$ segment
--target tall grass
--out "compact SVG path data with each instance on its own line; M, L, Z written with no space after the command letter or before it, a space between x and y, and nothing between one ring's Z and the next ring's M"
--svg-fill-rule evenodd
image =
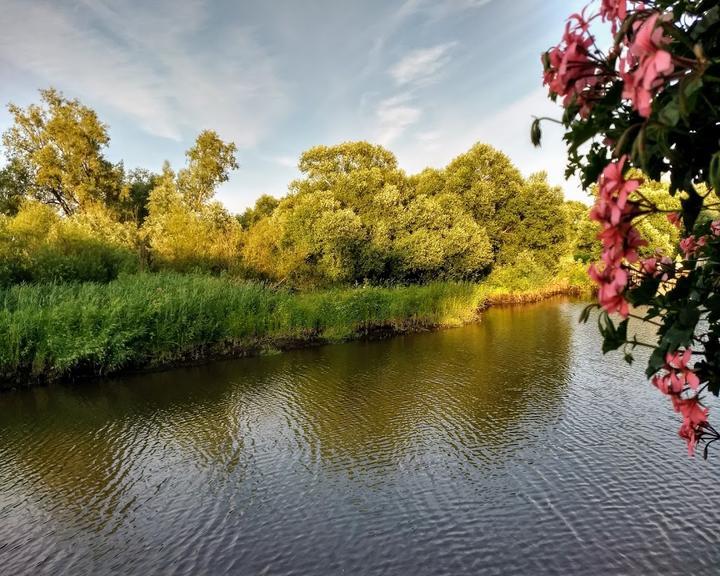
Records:
M268 346L280 347L299 342L345 340L377 330L402 331L445 325L454 325L470 321L489 300L503 295L499 286L464 283L434 283L422 286L345 288L303 293L275 290L259 284L194 274L161 273L128 275L106 284L93 283L17 285L0 291L0 385L24 385L82 375L102 375L130 368L158 366L219 355L250 353Z

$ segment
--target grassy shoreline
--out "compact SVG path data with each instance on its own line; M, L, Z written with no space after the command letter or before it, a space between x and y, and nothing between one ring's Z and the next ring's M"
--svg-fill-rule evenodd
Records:
M537 301L557 294L582 294L583 287L559 280L534 289L506 289L488 282L478 284L441 282L418 286L344 288L295 293L228 278L164 273L122 277L110 283L19 285L0 291L0 385L2 389L179 365L224 357L252 355L274 350L460 325L477 319L480 311L492 305Z

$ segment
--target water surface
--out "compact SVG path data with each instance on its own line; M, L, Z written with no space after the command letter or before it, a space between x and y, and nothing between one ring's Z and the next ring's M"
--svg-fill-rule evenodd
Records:
M629 368L616 357L601 357L595 327L576 324L582 304L560 300L519 308L492 309L479 325L376 342L358 342L120 379L76 387L51 387L0 396L0 573L9 574L480 574L712 574L720 567L720 496L716 489L720 452L707 461L687 459L683 443L674 435L679 422L666 401L642 377L643 361Z

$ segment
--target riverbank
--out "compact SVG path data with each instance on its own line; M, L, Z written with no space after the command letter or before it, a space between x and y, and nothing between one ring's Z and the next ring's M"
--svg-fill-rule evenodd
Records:
M17 285L0 292L0 388L10 388L145 369L153 369L223 357L249 355L301 346L460 325L475 320L480 311L495 303L533 302L553 295L581 293L583 286L570 280L555 280L533 289L523 286L506 289L496 282L472 283L439 282L420 286L362 287L295 293L245 281L203 275L162 273L126 276L109 283Z

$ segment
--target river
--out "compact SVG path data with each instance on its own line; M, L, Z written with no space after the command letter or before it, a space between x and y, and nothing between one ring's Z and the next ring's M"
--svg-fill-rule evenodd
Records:
M56 386L0 395L0 572L4 574L268 574L410 574L713 574L720 565L720 490L720 452L711 452L710 460L690 459L676 432L680 422L667 401L643 378L644 361L628 366L616 355L601 356L596 326L576 323L583 304L561 299L523 307L490 309L477 325L380 341L348 343L71 386Z

